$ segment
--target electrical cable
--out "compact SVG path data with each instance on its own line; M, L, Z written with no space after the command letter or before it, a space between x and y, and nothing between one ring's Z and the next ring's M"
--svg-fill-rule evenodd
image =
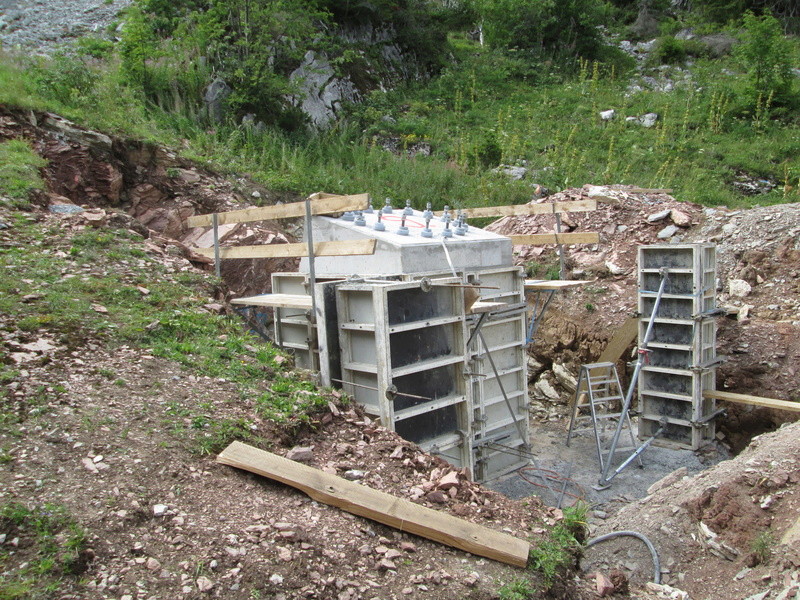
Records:
M600 543L618 537L626 536L638 539L644 542L651 554L654 566L654 573L653 582L657 584L661 583L661 573L660 560L657 552L651 541L647 537L640 533L632 531L618 531L599 536L588 541L584 547L588 548Z

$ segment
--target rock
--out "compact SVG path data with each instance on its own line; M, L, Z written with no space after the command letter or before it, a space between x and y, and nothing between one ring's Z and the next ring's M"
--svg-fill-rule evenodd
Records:
M553 400L560 400L560 395L545 377L540 377L534 385L534 391L538 393L541 397Z
M734 44L737 43L736 38L724 33L717 33L699 37L698 41L705 46L706 46L713 57L718 58L730 53Z
M385 571L388 570L396 570L396 564L392 561L388 559L384 558L379 561L378 566L379 570Z
M468 587L475 587L479 581L480 577L479 573L473 571L466 576L463 581L464 585Z
M455 471L450 471L441 478L438 483L437 488L441 490L447 490L453 487L457 487L459 484L458 477L458 473Z
M602 573L598 571L595 575L595 588L597 593L600 597L604 597L613 594L615 589L614 585L609 578Z
M552 371L558 383L568 391L571 393L575 393L577 386L577 380L567 368L562 363L553 363L552 367Z
M353 481L359 480L364 478L366 472L356 469L352 469L344 472L343 477L348 480Z
M492 172L504 175L513 180L522 180L527 176L528 170L527 168L519 166L501 165L491 170Z
M155 504L153 507L153 515L156 517L161 517L165 515L168 509L168 506L164 504Z
M272 574L269 578L270 583L274 585L279 585L283 583L284 579L280 574Z
M156 559L152 557L151 557L147 559L146 564L146 568L149 570L154 571L158 570L162 567L161 566L160 562Z
M313 458L313 451L312 447L304 447L296 446L290 450L286 453L285 458L298 462L310 462Z
M605 261L605 265L611 275L618 276L616 275L621 275L624 273L624 269L618 265L610 261Z
M223 79L216 77L207 88L204 95L204 101L206 105L207 114L212 121L218 123L223 120L225 109L225 102L233 91Z
M670 217L673 223L678 226L684 228L689 227L692 223L691 217L687 214L679 210L673 209L670 212Z
M296 86L298 93L291 97L291 101L305 113L314 126L321 128L329 124L336 118L337 112L344 103L355 101L359 96L358 90L349 77L338 77L331 63L322 55L318 55L310 49L305 55L300 66L289 75L290 83Z
M728 282L728 289L731 296L742 298L747 296L752 290L751 285L747 282L741 279L730 279Z
M672 211L668 209L650 215L646 218L648 223L654 223L660 221L669 217Z
M609 121L614 119L616 115L616 111L613 109L608 109L610 110L601 111L599 114L600 118L604 121Z
M657 239L667 239L675 235L678 231L678 227L675 225L669 225L657 233Z
M659 117L658 113L647 113L639 118L639 121L642 126L646 128L652 128L656 123Z
M404 541L399 544L400 549L406 552L407 552L411 553L416 552L416 545L411 542Z
M196 584L199 591L204 593L210 591L214 587L214 583L208 578L203 575L196 580Z
M398 559L396 558L400 558L404 555L399 551L395 549L388 549L384 554L384 558L391 560Z
M651 38L659 34L659 22L655 14L649 7L649 3L642 3L636 19L630 27L631 34L640 39L645 38Z
M85 458L81 460L84 468L92 473L96 474L99 472L97 467L94 462L91 458Z
M448 499L447 495L441 491L436 490L431 492L426 495L426 497L430 502L442 504L446 503Z

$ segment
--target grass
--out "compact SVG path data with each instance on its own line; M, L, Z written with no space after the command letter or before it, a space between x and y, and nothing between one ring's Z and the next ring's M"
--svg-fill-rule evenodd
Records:
M52 597L58 591L62 591L62 583L67 578L78 576L85 570L87 562L84 552L87 547L86 531L60 505L46 504L30 508L18 502L8 502L0 506L0 522L10 538L18 538L19 542L13 552L25 555L26 560L15 569L7 568L0 569L0 597L4 600L33 600ZM4 567L12 550L10 545L4 544L0 549L0 567Z
M101 59L80 55L22 61L0 56L0 103L59 112L90 127L181 148L181 154L230 173L246 173L266 187L306 194L321 190L337 193L368 192L380 201L387 196L399 204L408 199L417 207L431 201L434 208L523 203L531 199L531 181L554 190L586 184L623 183L646 187L669 187L679 199L710 205L744 206L800 201L800 119L763 99L758 106L748 107L745 72L732 58L717 60L698 58L692 67L692 85L678 86L672 92L628 91L630 76L622 59L611 63L584 63L576 75L560 72L556 66L536 65L510 54L487 49L454 35L450 45L457 60L431 81L385 92L373 92L362 105L352 107L348 120L322 133L287 133L271 127L263 131L241 125L204 126L195 103L177 98L169 109L147 105L123 83L114 54ZM744 196L732 185L740 175L773 180L776 189L760 196ZM431 147L432 155L410 158L385 151L381 145L388 139L396 140L402 150L423 142ZM530 180L514 181L491 170L498 163L527 165ZM648 129L624 119L650 112L660 114L656 126ZM619 117L609 123L598 118L599 110L614 108ZM670 67L664 73L682 82L682 72ZM66 80L61 72L75 74Z
M327 405L328 397L300 372L294 372L275 346L265 344L242 329L239 320L209 313L202 308L219 284L215 278L197 273L176 273L144 252L140 238L125 230L87 229L68 236L57 222L43 225L26 220L24 213L16 213L13 243L0 248L0 271L11 275L0 279L0 320L9 331L17 330L26 340L46 336L69 351L83 348L90 341L100 341L104 346L130 345L149 350L155 356L177 362L189 373L237 383L243 406L253 406L252 419L260 418L291 427L310 422L310 414ZM191 449L201 454L215 453L233 439L255 439L250 420L219 415L211 404L205 403L166 415L177 425L175 431L189 440ZM0 424L5 430L30 417L36 417L65 390L56 385L27 395L20 401L9 396L6 385L0 386ZM94 374L113 385L126 385L114 370L99 367ZM0 369L0 381L7 385L19 377L19 371L4 365ZM181 426L183 416L191 419L190 427ZM143 294L138 288L145 285L151 293ZM96 425L96 419L88 415L87 421ZM0 349L0 364L6 362ZM99 305L107 312L98 312Z
M46 161L36 154L26 141L17 139L12 139L0 143L0 206L4 205L14 208L24 208L28 206L28 200L31 192L44 188L44 183L40 174L40 169L46 165Z
M759 533L751 542L750 549L755 559L757 564L767 564L771 558L776 545L776 541L771 531L766 530Z
M565 508L563 512L563 518L548 532L548 536L534 545L531 549L528 563L529 568L541 574L548 589L552 586L556 578L560 572L572 566L580 552L582 543L585 537L587 504L579 503L574 506Z

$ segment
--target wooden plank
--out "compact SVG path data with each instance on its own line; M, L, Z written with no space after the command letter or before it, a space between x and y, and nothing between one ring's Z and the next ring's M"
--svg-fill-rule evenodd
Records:
M479 314L480 313L486 313L502 309L508 307L508 304L504 302L476 301L472 305L469 311L471 313Z
M305 217L305 201L286 204L252 208L218 213L218 225L288 218ZM356 210L361 210L367 208L369 194L363 194L344 196L334 196L320 193L312 195L311 211L313 215L319 215ZM212 225L212 214L191 216L186 221L189 227L206 227Z
M254 296L238 298L231 300L231 304L238 304L252 306L259 306L281 308L295 308L308 310L312 309L312 300L310 296L306 295L302 295L282 294L277 293L273 294L266 294Z
M303 257L308 255L307 245L303 243L294 243L290 244L274 244L234 247L220 247L220 259L278 258ZM375 238L362 240L318 242L314 244L314 256L340 256L369 255L374 254L376 242ZM210 257L214 256L214 248L193 248L192 250L198 254Z
M796 412L800 412L800 402L795 402L755 396L719 391L708 390L703 392L703 397L709 399L713 399L736 403L751 405L780 410L784 410Z
M512 216L524 216L544 214L552 214L566 212L583 212L596 210L597 206L597 202L593 199L576 201L532 204L470 208L464 209L469 218L497 217Z
M330 474L239 442L233 442L217 458L218 462L258 474L299 489L315 500L404 531L411 533L478 555L521 567L526 567L530 546L527 541L452 516Z
M595 362L604 362L617 363L621 358L624 352L637 337L639 319L635 317L631 317L625 321L621 327L614 331L607 345L599 357Z
M525 290L557 290L574 287L580 287L591 282L587 280L525 280L524 284Z
M556 233L523 235L510 235L513 245L536 245L559 244L588 244L599 243L599 234L595 232L580 232L576 233Z

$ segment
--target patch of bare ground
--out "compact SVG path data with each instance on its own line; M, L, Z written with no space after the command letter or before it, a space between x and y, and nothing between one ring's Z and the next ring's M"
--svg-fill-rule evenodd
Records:
M598 522L594 534L626 529L641 532L651 539L660 553L664 580L669 585L684 591L694 600L717 600L721 598L796 598L800 590L800 422L782 426L779 430L759 436L738 456L691 477L678 472L653 485L648 496L621 508L615 515ZM650 555L639 541L625 537L621 540L603 543L586 551L583 567L604 569L635 565L640 574L637 583L641 584L652 572ZM641 597L659 597L655 592Z

